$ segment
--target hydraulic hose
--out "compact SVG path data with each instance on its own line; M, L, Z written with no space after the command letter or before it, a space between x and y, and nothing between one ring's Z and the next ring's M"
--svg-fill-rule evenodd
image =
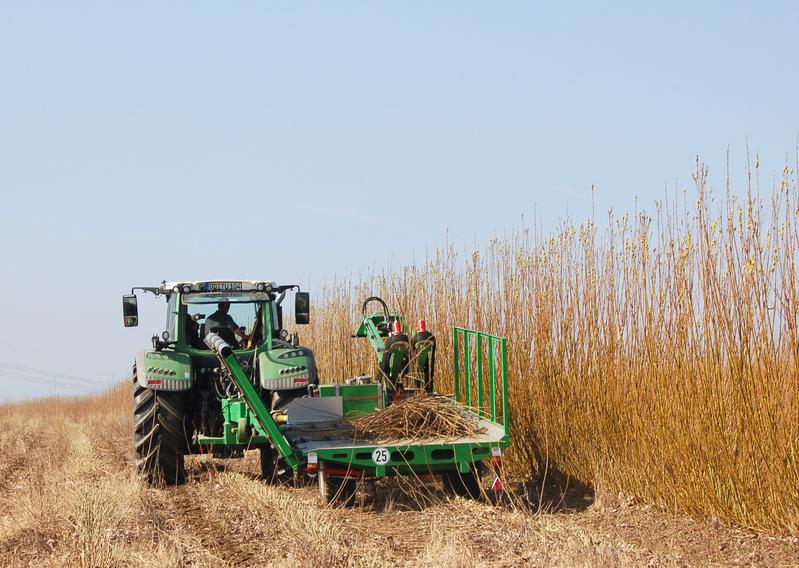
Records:
M366 313L366 308L369 303L375 301L379 303L383 309L385 321L388 322L389 320L389 312L388 307L384 300L376 296L372 296L365 299L362 305L362 312L365 317Z

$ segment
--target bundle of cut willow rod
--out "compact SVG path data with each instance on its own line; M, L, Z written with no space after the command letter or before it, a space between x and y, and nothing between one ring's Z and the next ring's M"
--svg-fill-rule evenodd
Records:
M354 424L357 434L365 438L374 439L383 442L394 440L418 440L434 438L453 439L477 435L483 431L462 409L446 397L433 395L420 395L399 400L385 408L355 420Z

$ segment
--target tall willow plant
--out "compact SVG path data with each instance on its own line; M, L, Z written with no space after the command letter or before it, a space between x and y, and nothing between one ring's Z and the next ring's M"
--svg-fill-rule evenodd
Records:
M544 237L534 228L517 228L509 236L490 240L481 248L462 255L449 243L424 261L398 270L377 271L362 280L337 281L320 291L311 335L304 338L316 351L323 381L374 372L374 357L367 343L349 337L360 319L360 300L377 293L412 319L425 318L438 337L437 390L452 392L451 327L458 324L508 337L514 472L533 475L546 463L565 474L610 491L622 491L670 509L715 516L747 526L782 533L799 531L799 310L796 267L799 238L799 192L794 171L786 167L776 188L763 198L750 183L744 199L729 190L719 199L708 187L706 166L696 165L694 197L656 202L652 213L607 217L603 222L565 223L554 234Z

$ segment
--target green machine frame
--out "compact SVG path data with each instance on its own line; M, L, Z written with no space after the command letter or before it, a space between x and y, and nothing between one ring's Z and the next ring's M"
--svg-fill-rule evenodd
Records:
M256 390L239 364L230 346L214 334L209 334L206 343L215 351L230 373L231 378L243 397L223 401L223 413L226 419L223 437L200 437L199 441L200 445L223 444L242 444L263 445L271 442L292 469L297 471L299 460L277 424L260 398ZM254 436L249 432L255 432Z
M338 438L328 432L323 438L293 440L286 427L281 428L272 417L242 369L229 346L218 338L206 340L227 368L242 397L228 400L225 411L226 422L223 437L202 437L200 444L226 444L273 445L295 472L304 463L318 461L342 471L345 475L379 477L395 474L422 474L457 470L464 474L472 470L473 463L490 457L509 445L509 427L507 361L507 339L459 327L453 330L455 402L462 404L479 422L487 434L449 442L418 442L382 444L354 438L351 432ZM384 448L390 453L390 459L385 465L376 465L371 454L377 448Z

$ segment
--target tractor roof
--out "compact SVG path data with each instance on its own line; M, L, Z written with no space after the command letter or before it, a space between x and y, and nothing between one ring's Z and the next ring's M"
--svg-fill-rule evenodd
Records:
M200 281L190 281L162 282L160 289L160 293L170 293L174 291L179 291L185 293L198 293L221 292L231 293L242 292L256 292L270 291L278 287L274 282L261 280L202 280Z

